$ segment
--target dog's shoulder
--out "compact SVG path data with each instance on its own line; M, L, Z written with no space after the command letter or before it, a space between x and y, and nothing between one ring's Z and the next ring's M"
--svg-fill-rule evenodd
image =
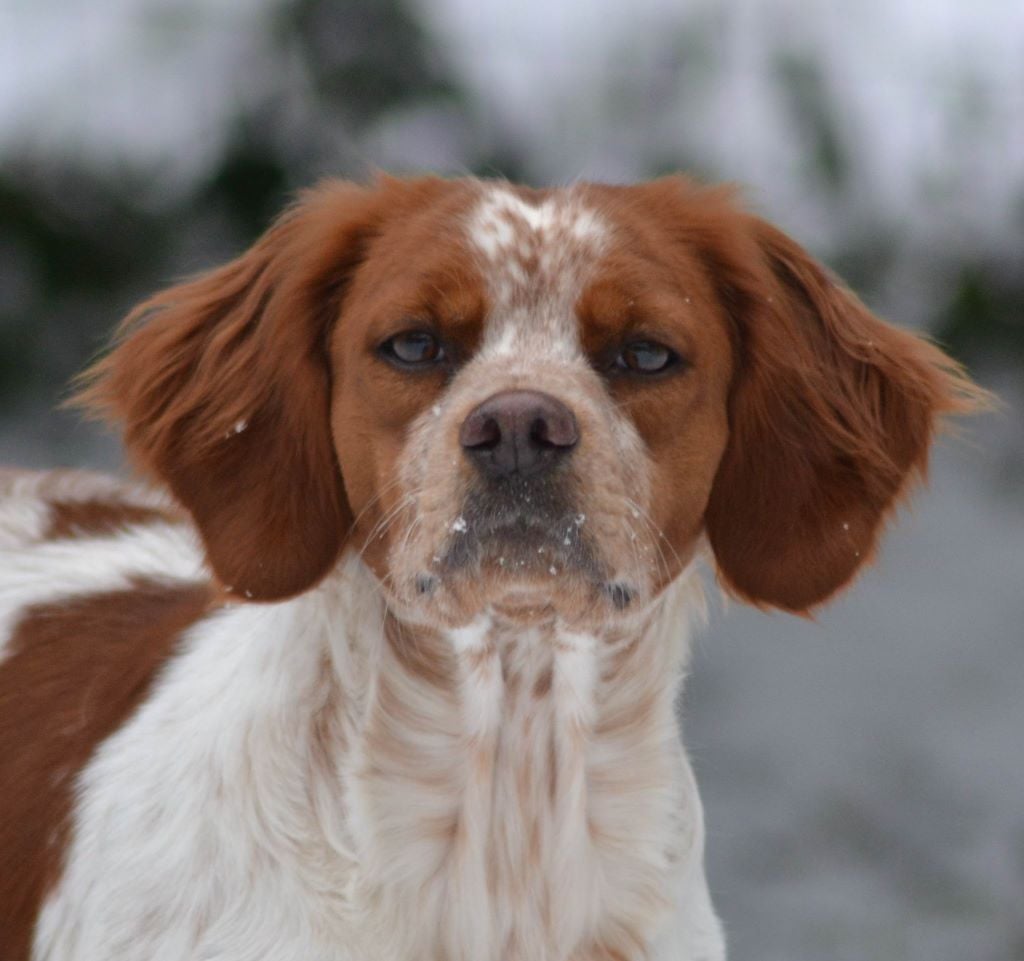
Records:
M6 787L0 802L0 847L21 869L0 882L0 956L20 957L27 953L32 924L43 898L58 876L62 853L67 844L74 781L95 748L137 708L186 629L208 612L215 598L191 524L157 491L102 475L75 471L36 472L0 469L0 780Z

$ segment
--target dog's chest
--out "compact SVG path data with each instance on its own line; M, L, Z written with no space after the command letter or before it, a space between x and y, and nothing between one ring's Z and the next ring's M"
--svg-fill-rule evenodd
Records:
M386 649L349 781L351 822L363 872L361 888L372 916L409 918L416 957L471 961L598 957L601 950L632 957L667 904L666 878L672 862L674 806L679 803L678 750L671 708L670 682L652 650L627 638L605 639L548 628L527 629L485 618L448 636L394 637ZM431 647L445 669L431 676L423 668ZM418 645L416 659L401 650L401 643ZM395 944L398 957L414 946Z

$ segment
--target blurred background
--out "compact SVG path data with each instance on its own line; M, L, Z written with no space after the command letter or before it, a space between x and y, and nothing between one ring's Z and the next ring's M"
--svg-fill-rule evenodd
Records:
M53 407L131 304L161 285L231 257L248 245L294 190L328 174L364 178L372 170L480 173L550 185L581 179L634 180L681 168L708 180L737 180L752 208L777 222L845 277L877 312L937 338L1003 400L1003 410L972 420L936 454L931 483L889 538L879 564L815 622L716 604L697 650L683 716L708 811L709 878L731 940L733 961L1013 961L1024 958L1024 5L1006 0L862 0L856 4L802 0L516 0L93 0L89 4L7 0L0 9L0 462L119 467L117 441Z

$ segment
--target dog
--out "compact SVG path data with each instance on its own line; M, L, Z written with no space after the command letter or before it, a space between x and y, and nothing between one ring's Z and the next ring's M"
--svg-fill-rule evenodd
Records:
M308 191L238 260L156 295L131 313L113 350L86 375L78 399L90 411L122 426L127 450L153 487L74 472L0 474L0 956L9 961L242 961L722 961L726 948L704 876L702 808L673 711L703 593L694 564L707 555L727 592L757 606L805 614L831 598L870 560L887 517L923 472L938 422L976 406L980 394L956 364L923 338L881 322L789 236L740 208L731 191L672 177L634 186L583 184L546 191L472 179L380 179L366 187L333 180Z

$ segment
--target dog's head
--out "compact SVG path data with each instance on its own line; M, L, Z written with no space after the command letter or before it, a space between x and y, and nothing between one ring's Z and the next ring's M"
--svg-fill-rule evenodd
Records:
M316 585L347 547L360 551L392 601L410 618L459 625L492 604L522 615L557 613L569 624L604 623L642 608L688 563L706 532L724 584L747 600L802 612L840 589L872 553L884 517L925 463L937 415L968 408L976 394L951 361L926 341L880 322L786 235L734 207L728 193L673 178L633 187L585 185L545 192L471 180L382 180L370 188L331 182L308 193L241 259L154 297L130 317L123 341L95 370L85 401L124 423L128 447L142 466L162 479L194 515L216 576L236 595L269 601Z

